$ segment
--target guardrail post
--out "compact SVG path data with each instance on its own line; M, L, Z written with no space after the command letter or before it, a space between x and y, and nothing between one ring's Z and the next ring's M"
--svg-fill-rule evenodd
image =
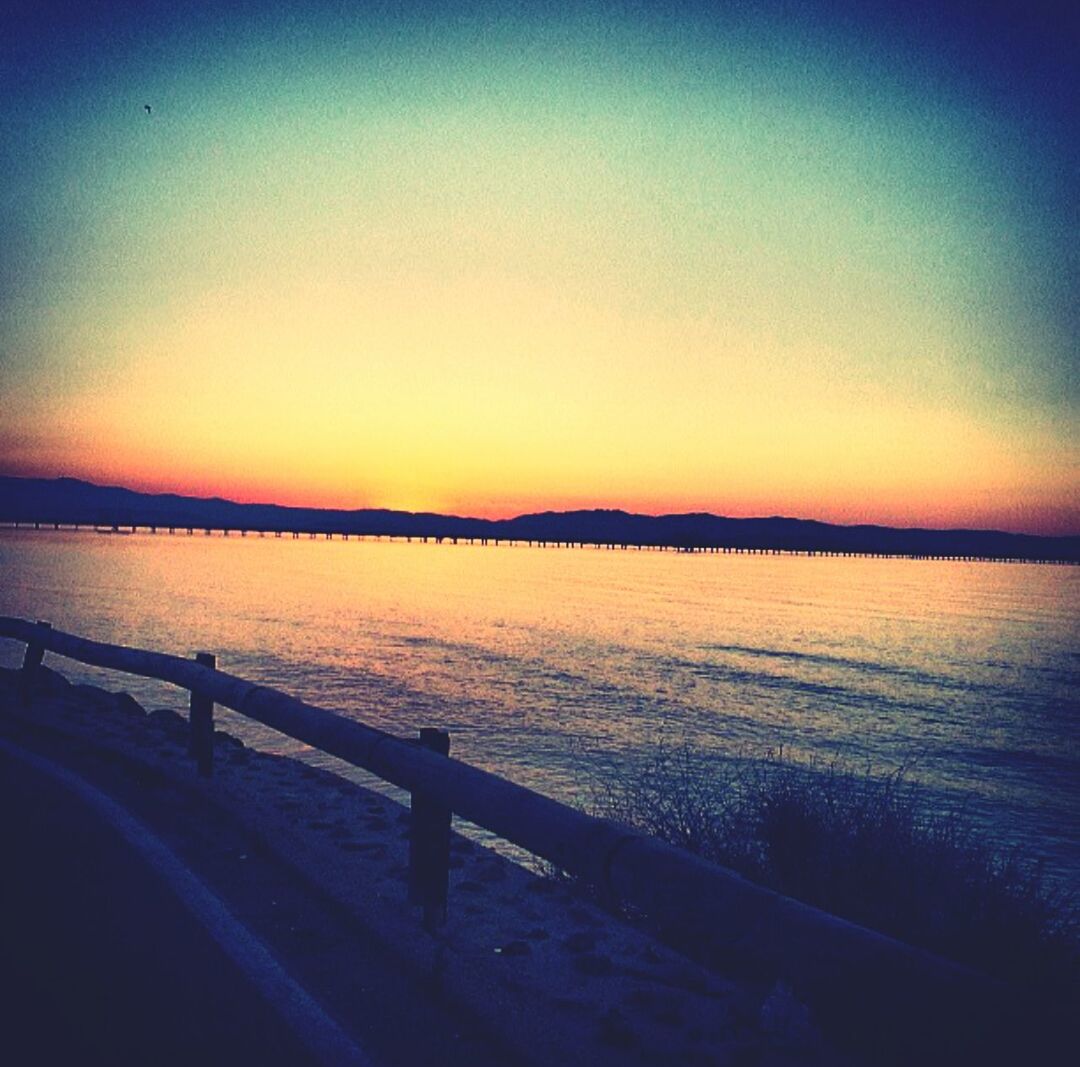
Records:
M196 760L198 772L201 776L208 777L212 775L213 753L213 701L204 695L193 689L191 693L190 708L190 739L189 750ZM216 658L214 654L200 652L195 655L196 662L213 670L216 666Z
M20 702L25 705L30 703L33 692L33 685L37 671L42 663L45 649L41 643L29 642L26 648L19 681L19 688ZM39 620L36 625L43 630L51 630L51 623L45 622Z
M449 871L449 855L451 810L420 790L411 793L410 849L409 860L409 903L423 906L423 926L432 932L446 920ZM447 731L435 728L422 728L419 732L419 745L445 756L449 755L450 739Z

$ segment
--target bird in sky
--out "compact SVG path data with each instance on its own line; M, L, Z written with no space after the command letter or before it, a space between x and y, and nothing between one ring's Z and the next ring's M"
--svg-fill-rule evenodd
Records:
M148 103L144 104L144 109L147 114L150 115L152 111L151 105Z

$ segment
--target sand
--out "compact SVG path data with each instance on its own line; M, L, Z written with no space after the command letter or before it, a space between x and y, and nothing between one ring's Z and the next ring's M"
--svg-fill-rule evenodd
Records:
M219 731L213 777L200 779L187 752L187 718L168 708L146 712L129 695L73 685L54 672L43 670L30 705L19 704L13 672L0 679L0 705L5 733L93 777L96 784L159 826L177 821L176 810L193 806L236 828L235 867L257 854L260 862L285 868L302 888L294 891L292 933L304 926L303 914L333 906L370 946L375 978L394 970L393 991L376 1010L383 1018L397 1006L408 1019L416 997L447 1018L453 1034L436 1048L407 1051L402 1062L518 1062L544 1064L840 1064L841 1057L824 1045L806 1009L782 986L765 987L726 978L696 965L576 894L572 887L527 869L457 833L452 836L448 921L432 935L406 900L408 809L390 798L299 761L254 750ZM350 985L348 959L320 969L293 946L278 944L271 924L268 946L296 972L312 971L343 1025L360 1034L372 1032L371 1006L354 994L355 1005L333 987ZM231 875L203 854L224 850L173 830L183 855L214 884L229 886ZM390 1060L398 1026L384 1021L381 1043Z

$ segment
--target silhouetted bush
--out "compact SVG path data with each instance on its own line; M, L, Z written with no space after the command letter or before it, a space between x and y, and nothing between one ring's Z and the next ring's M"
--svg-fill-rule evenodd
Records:
M965 812L936 810L926 789L899 770L890 774L863 773L839 762L795 761L779 752L757 759L707 758L690 750L661 747L648 765L632 774L610 769L598 774L591 803L595 813L619 820L732 869L754 881L829 912L1063 1001L1074 995L1078 969L1076 901L1050 889L1036 863L992 846Z

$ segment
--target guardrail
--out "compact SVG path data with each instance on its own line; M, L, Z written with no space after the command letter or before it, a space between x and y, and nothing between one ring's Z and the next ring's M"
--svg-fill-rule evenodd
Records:
M451 812L587 881L604 900L631 905L662 929L728 967L770 981L786 981L826 1027L898 1060L932 1050L946 1060L972 1052L1009 1013L1010 1000L1000 986L981 975L748 882L735 873L617 823L592 816L448 756L449 739L443 730L423 730L418 743L404 740L347 717L216 669L213 656L202 652L194 659L93 641L56 630L47 624L0 616L0 635L26 644L20 691L30 700L34 677L46 651L87 664L170 683L191 693L191 751L202 774L212 773L213 705L221 705L367 771L411 793L410 901L423 907L425 925L434 928L445 914Z

